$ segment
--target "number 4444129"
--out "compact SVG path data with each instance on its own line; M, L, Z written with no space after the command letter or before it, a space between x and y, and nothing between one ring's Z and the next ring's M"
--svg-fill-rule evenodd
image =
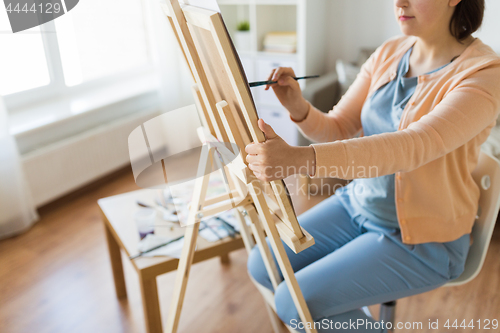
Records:
M23 6L19 3L18 3L13 7L11 3L10 2L6 8L6 11L9 13L15 12L19 13L23 12L26 13L30 12L37 13L59 13L61 10L61 5L58 3L52 3L49 2L45 3L33 4L28 9L28 5L26 2Z
M490 319L478 320L471 320L468 324L465 319L460 323L459 323L458 319L455 319L452 324L450 319L448 319L444 325L444 327L448 329L454 328L456 329L461 328L482 329L487 330L492 329L497 330L499 326L498 321L497 319L489 320Z

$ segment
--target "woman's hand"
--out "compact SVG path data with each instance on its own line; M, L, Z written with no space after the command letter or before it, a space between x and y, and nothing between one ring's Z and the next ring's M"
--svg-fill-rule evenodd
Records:
M264 133L266 137L266 141L259 143L253 143L249 144L244 148L248 155L245 160L249 163L249 167L257 178L262 181L269 182L274 180L283 179L293 174L302 173L314 174L314 149L311 147L296 147L288 145L282 138L275 133L271 126L265 123L263 119L259 119L258 122L259 127Z
M265 91L271 87L282 105L289 111L293 119L300 120L305 119L308 109L307 101L303 98L299 83L294 78L295 74L292 68L288 67L279 67L272 70L271 74L268 80L278 81L278 84L266 85Z

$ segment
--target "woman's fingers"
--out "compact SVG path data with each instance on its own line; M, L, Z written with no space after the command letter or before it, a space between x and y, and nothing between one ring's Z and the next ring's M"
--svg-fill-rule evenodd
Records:
M267 80L267 81L271 80L271 77L272 79L274 72L275 74L276 69L273 69L270 75ZM267 86L266 84L265 90L268 90L270 86L269 83Z
M257 157L258 156L254 155L247 154L246 158L246 162L249 163L253 163L254 165L257 161Z
M255 143L250 143L245 146L245 152L249 155L256 155L260 153L260 145Z
M278 81L280 77L287 76L294 76L294 72L292 68L290 67L279 67L275 73L274 74L273 81Z
M294 85L297 81L292 77L291 76L287 76L285 77L281 77L278 81L279 86L290 86Z
M282 77L286 76L293 77L295 76L293 69L290 67L279 67L272 70L271 74L267 80L277 81ZM270 85L268 84L265 89L265 90L269 90Z
M272 80L274 81L278 81L279 78L284 74L286 74L286 69L288 68L283 67L279 67L275 72Z

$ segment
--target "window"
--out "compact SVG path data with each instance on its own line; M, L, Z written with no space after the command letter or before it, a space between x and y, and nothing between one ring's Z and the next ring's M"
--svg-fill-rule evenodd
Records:
M141 0L87 0L79 2L75 8L55 20L34 28L14 34L11 33L8 17L4 7L0 11L0 83L0 92L5 98L9 112L37 103L59 98L69 98L91 90L96 90L129 80L132 82L140 77L153 72L153 64L150 49L150 43Z
M148 42L142 12L141 2L137 0L84 0L76 7L73 15L65 15L55 21L66 85L71 86L126 71L132 68L138 68L149 65Z
M0 43L2 51L0 54L0 71L1 75L0 84L0 95L6 95L39 87L48 85L50 81L42 38L40 32L40 28L36 27L28 30L24 33L18 35L3 33L10 30L10 25L5 11L2 11L0 22Z

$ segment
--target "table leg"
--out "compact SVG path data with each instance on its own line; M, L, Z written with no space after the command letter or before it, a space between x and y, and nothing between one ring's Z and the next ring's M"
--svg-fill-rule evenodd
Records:
M229 254L227 253L220 255L220 260L221 264L229 264L230 262Z
M121 255L119 246L110 231L107 225L105 223L105 230L108 247L114 281L115 286L116 294L118 298L126 298L127 294L125 281L123 268Z
M146 332L151 333L161 333L164 331L162 329L161 316L158 295L156 276L145 276L144 272L139 272L141 291L144 315L146 327Z

